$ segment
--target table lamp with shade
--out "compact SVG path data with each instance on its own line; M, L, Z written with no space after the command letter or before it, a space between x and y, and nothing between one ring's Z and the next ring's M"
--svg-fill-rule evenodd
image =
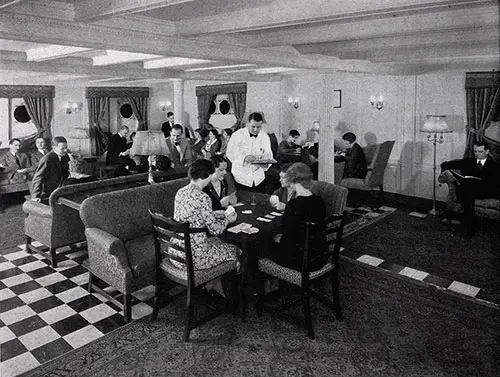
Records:
M152 155L167 155L170 153L167 145L165 139L164 135L162 131L137 131L131 149L130 154L131 156L135 155L148 156L148 163L149 167L148 174L148 181L150 184L154 183L152 168Z
M424 132L428 133L428 141L432 143L434 147L433 152L433 209L428 213L435 217L438 213L436 209L436 144L442 144L444 140L443 137L443 133L450 133L453 131L449 129L445 119L447 117L444 115L427 115L426 120L424 124L421 129L421 132Z
M88 139L89 137L87 130L84 128L75 128L69 136L70 139L73 139L78 140L78 153L77 157L81 159L81 140Z

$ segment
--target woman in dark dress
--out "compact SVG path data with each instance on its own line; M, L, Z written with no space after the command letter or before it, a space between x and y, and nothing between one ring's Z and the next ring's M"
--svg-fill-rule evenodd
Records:
M286 205L282 220L282 234L279 246L269 257L282 266L298 270L302 270L303 250L306 222L313 222L319 224L317 231L324 229L324 220L326 216L326 210L325 205L322 199L310 191L312 180L312 173L310 168L304 163L294 163L286 172L286 177L290 186L295 192L295 198L291 199ZM309 256L314 257L314 251L323 252L324 238L318 235L317 237L313 237ZM310 265L310 270L315 270L320 268L324 265L324 261L319 261L314 265Z
M235 204L237 202L236 193L236 188L233 180L231 174L227 172L227 160L222 156L216 155L211 157L211 160L215 168L215 172L212 174L210 183L202 190L208 194L212 202L212 210L217 211L226 208L231 204Z
M203 158L203 155L202 150L206 143L206 139L208 135L208 130L204 129L199 128L199 129L194 130L194 140L192 140L192 149L196 158Z

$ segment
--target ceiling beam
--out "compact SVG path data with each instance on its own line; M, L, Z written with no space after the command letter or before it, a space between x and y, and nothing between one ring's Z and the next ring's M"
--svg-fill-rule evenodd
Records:
M245 73L239 74L195 72L186 72L170 69L153 69L145 70L136 64L132 63L109 66L93 66L73 60L75 58L65 58L44 62L35 62L4 59L2 54L0 61L0 70L9 71L39 72L59 74L82 75L91 75L97 77L121 77L129 79L158 79L181 78L195 80L239 81L281 81L281 76L276 74L262 75L256 75Z
M5 12L0 12L0 38L51 44L85 47L95 49L111 49L132 52L213 60L229 62L264 64L295 68L337 70L373 73L385 73L389 67L375 65L369 62L357 61L343 61L333 57L317 55L301 55L268 49L261 49L217 44L217 43L155 35L131 30L111 28L97 25L90 25L82 23L70 22ZM406 67L400 64L395 64L392 68L396 73L405 71ZM25 28L27 24L31 25L31 29ZM36 33L31 32L36 29Z
M133 1L127 0L109 0L105 1L99 0L79 0L74 2L75 20L88 22L121 15L146 11L177 4L194 1L192 0L137 0Z
M15 4L21 3L22 2L27 0L0 0L0 9L2 9L6 8Z
M214 15L197 17L176 22L176 34L181 35L191 35L211 33L230 33L248 31L332 21L344 22L348 19L352 20L357 19L389 18L412 14L426 14L443 10L467 9L471 11L479 6L492 5L496 2L489 0L448 0L444 1L416 0L401 0L383 1L361 0L353 1L293 0L268 1L265 5Z
M283 30L255 32L248 34L237 34L238 38L253 47L260 47L282 45L295 45L317 43L332 41L356 40L395 36L415 35L419 33L436 33L440 35L444 32L461 29L474 29L479 25L491 28L492 35L498 38L498 34L493 34L498 30L499 20L499 11L498 4L479 8L474 11L459 9L426 14L417 14L405 16L357 21L342 23L333 23Z

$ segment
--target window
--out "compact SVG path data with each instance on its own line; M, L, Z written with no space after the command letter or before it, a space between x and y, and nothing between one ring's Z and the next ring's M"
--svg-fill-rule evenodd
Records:
M22 98L0 98L0 141L2 141L2 148L5 148L8 144L9 140L13 138L23 138L33 134L36 132L36 128L33 122L29 116L25 108L24 103Z

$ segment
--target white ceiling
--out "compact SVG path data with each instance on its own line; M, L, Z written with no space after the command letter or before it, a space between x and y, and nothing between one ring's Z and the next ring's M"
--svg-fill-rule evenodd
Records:
M28 0L0 0L0 84L16 84L92 82L118 85L130 82L150 84L176 78L239 81L261 81L280 80L282 76L304 71L343 71L401 75L422 73L451 68L473 70L499 69L499 1L475 0L434 1L430 0L137 0L80 0L74 1Z

